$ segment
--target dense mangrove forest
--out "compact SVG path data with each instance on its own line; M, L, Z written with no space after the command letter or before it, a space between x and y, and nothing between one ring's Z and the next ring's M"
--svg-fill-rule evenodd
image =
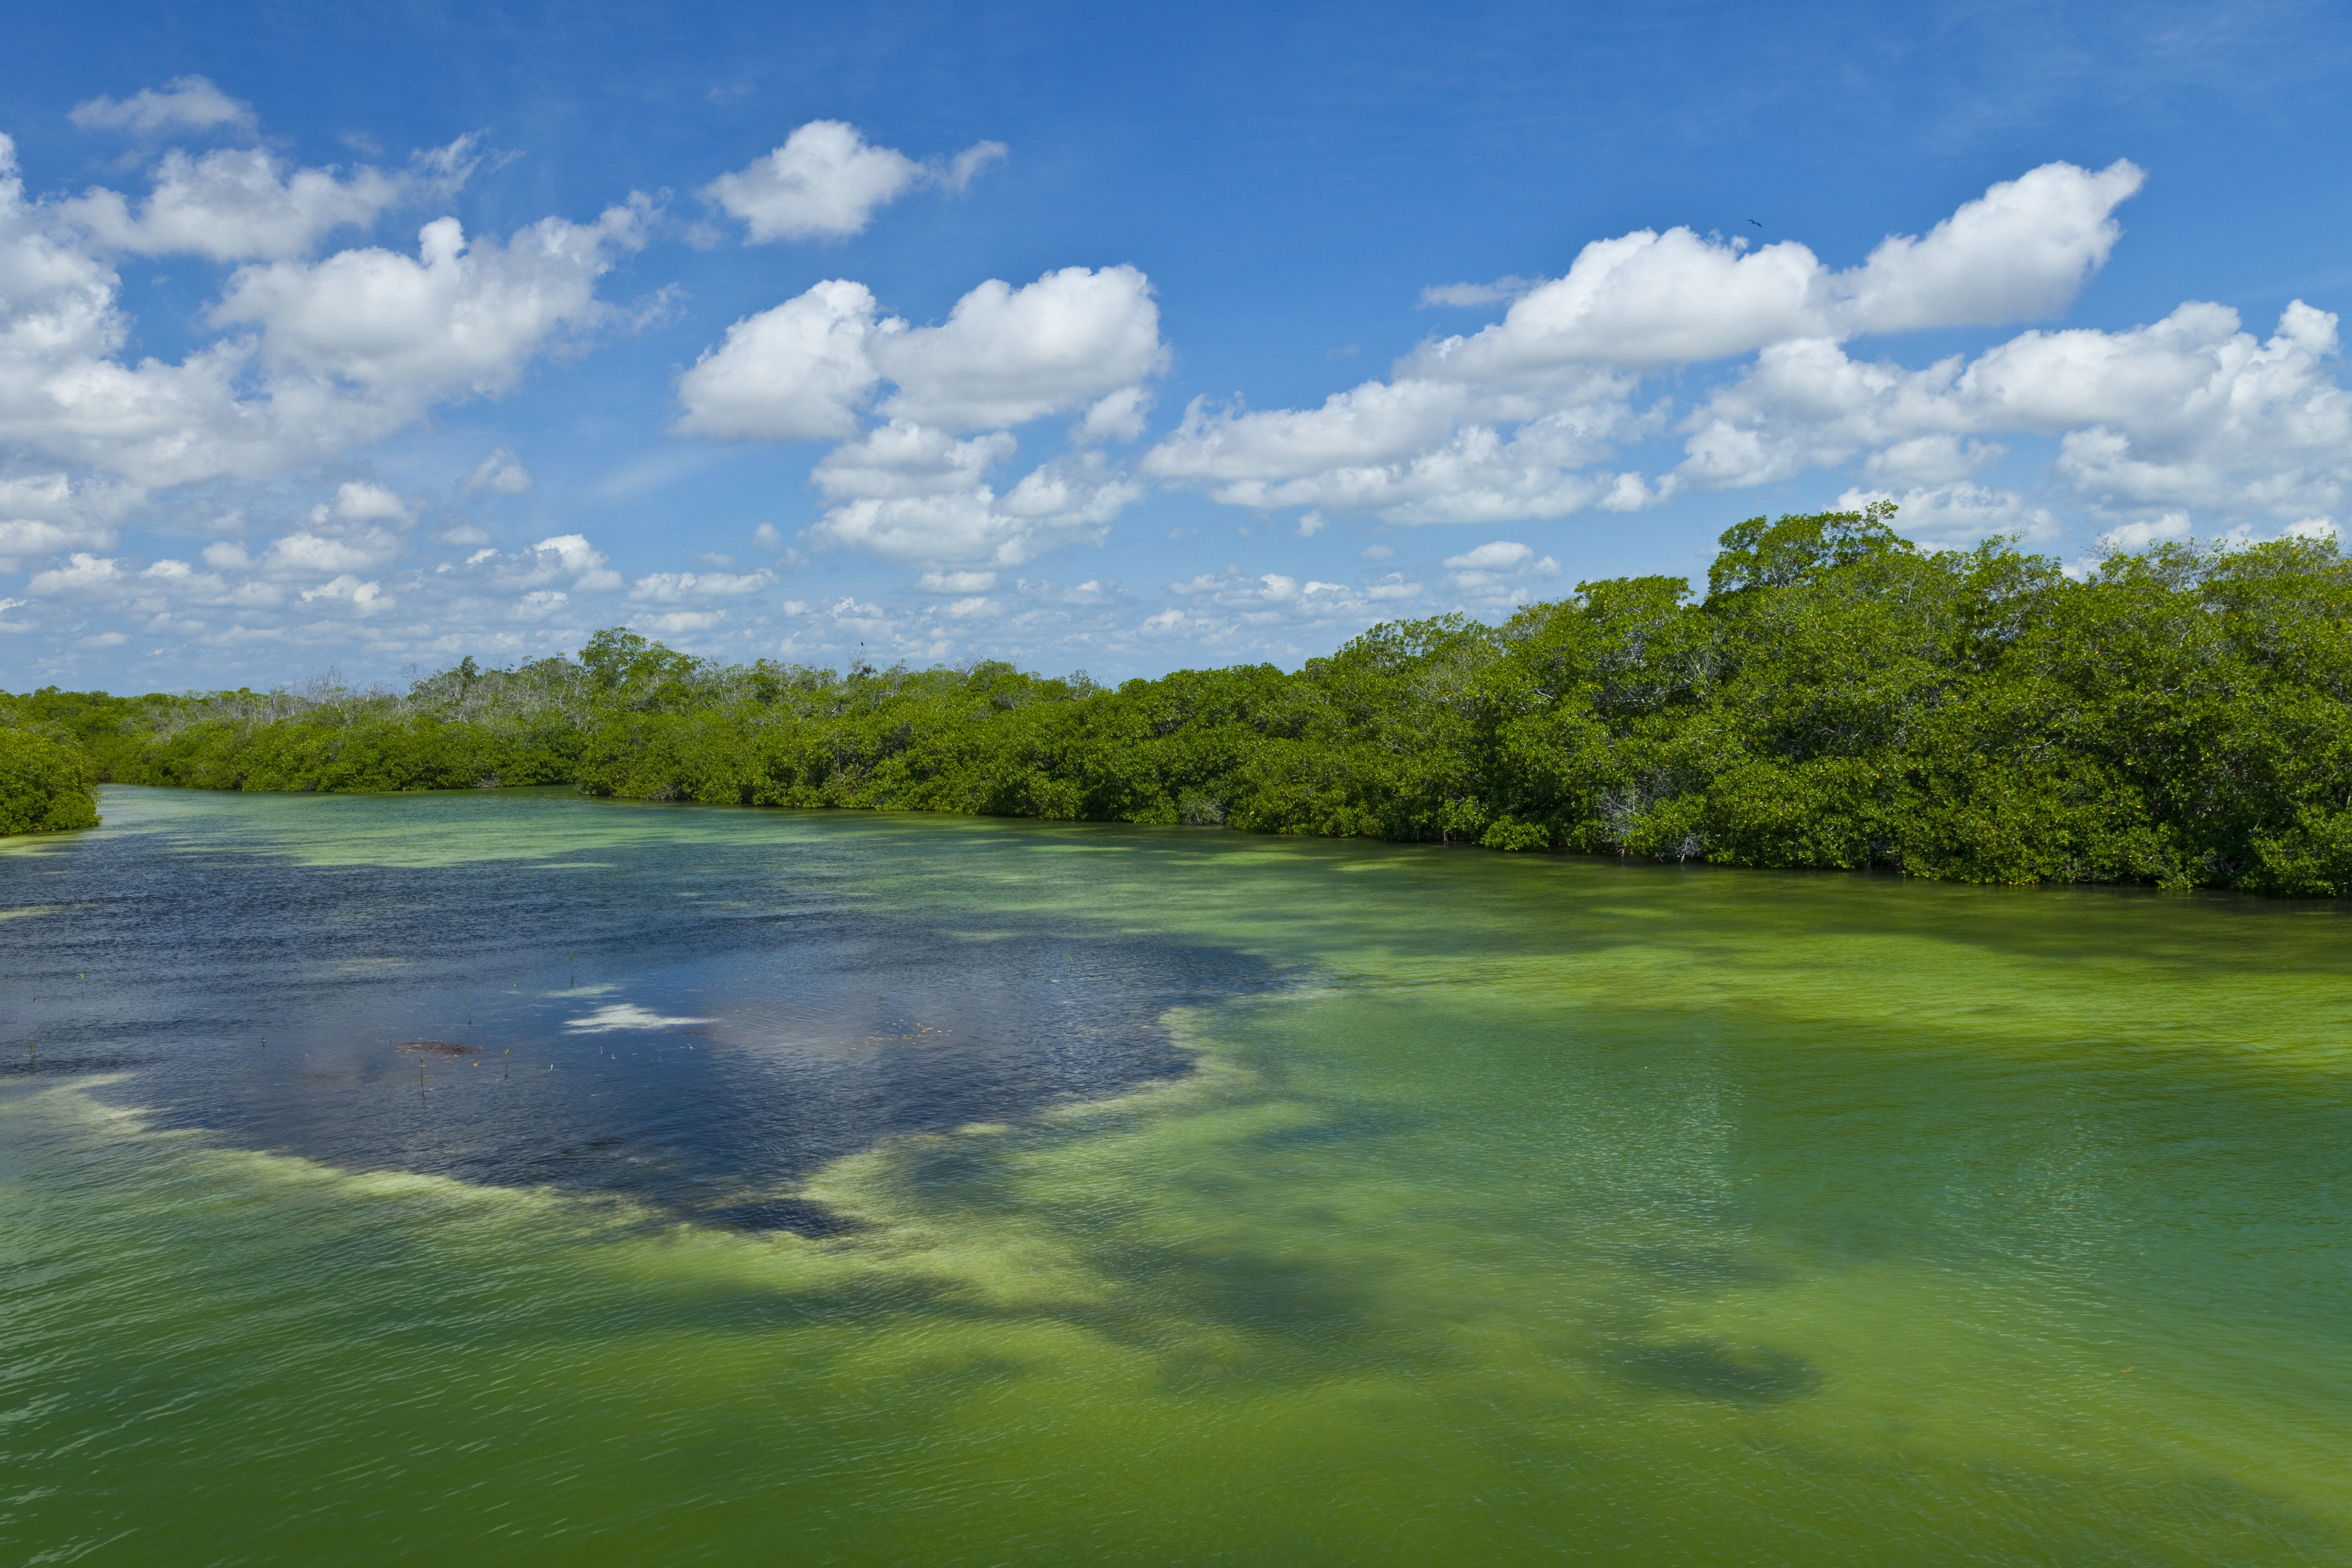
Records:
M1785 868L1891 868L1912 876L2001 883L2126 881L2339 898L2352 888L2352 566L2330 540L2183 545L2113 553L2084 576L2002 539L1966 551L1926 551L1895 534L1886 507L1747 521L1724 533L1703 593L1668 575L1591 582L1492 626L1458 616L1382 625L1292 674L1265 665L1178 672L1109 687L983 662L959 668L828 668L699 659L619 628L596 633L579 655L490 670L467 658L399 692L340 688L119 698L49 689L0 700L0 831L89 826L97 782L253 791L386 791L567 784L597 796L1161 823Z

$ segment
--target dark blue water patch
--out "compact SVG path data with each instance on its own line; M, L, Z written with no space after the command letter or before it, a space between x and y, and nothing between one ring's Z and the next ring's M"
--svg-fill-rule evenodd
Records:
M845 1234L864 1227L856 1221L806 1199L779 1198L729 1205L700 1211L698 1216L701 1223L751 1231L787 1231L812 1237Z
M1162 1021L1170 1007L1286 984L1280 973L1232 951L1097 933L1049 917L992 916L984 935L859 896L854 843L638 844L598 847L594 865L488 861L438 868L322 866L152 835L100 835L0 864L0 903L56 906L53 914L0 921L0 1055L16 1080L75 1070L113 1075L98 1091L166 1128L204 1128L234 1142L353 1170L391 1170L625 1197L669 1214L739 1228L830 1235L843 1223L788 1191L818 1166L892 1136L1022 1119L1056 1102L1103 1097L1190 1069Z
M60 1056L54 1052L45 1056L28 1047L25 1055L0 1059L0 1079L24 1079L44 1074L56 1078L83 1077L127 1071L142 1064L141 1058L126 1054L82 1054Z

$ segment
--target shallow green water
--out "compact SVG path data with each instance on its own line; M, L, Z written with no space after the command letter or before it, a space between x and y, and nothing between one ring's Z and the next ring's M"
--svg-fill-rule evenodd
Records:
M598 805L545 794L319 800L113 791L100 833L0 852L0 1048L30 1063L0 1082L0 1538L11 1561L159 1563L791 1560L814 1562L2339 1563L2352 1560L2351 925L2335 907L2112 891L2006 891L1144 829ZM487 1048L420 1068L389 1045L431 1028ZM832 1220L793 1230L728 1221L766 1202ZM631 1031L582 1022L624 1002L653 1021ZM604 1118L624 1157L572 1159ZM368 934L395 902L410 934Z

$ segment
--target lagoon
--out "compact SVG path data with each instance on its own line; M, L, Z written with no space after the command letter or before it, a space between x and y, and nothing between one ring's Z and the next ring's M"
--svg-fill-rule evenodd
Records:
M1128 826L591 802L562 789L384 796L243 795L110 788L103 829L0 848L1 1544L26 1562L814 1561L2297 1563L2351 1558L2352 924L2338 905L2110 889L2019 890Z

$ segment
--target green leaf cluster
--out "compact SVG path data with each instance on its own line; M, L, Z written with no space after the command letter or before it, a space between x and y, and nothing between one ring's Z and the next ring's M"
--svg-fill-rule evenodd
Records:
M86 755L68 738L0 723L0 836L73 830L99 826L94 772Z

